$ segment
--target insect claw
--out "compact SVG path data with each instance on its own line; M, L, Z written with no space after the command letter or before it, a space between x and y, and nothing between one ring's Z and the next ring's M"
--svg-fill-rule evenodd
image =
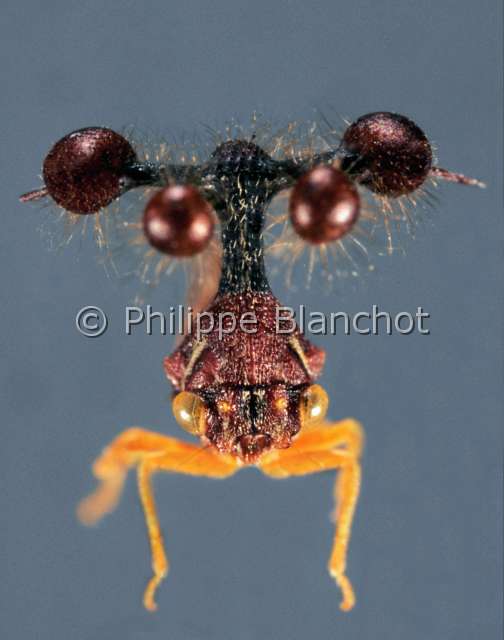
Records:
M330 571L332 577L333 577L340 589L343 597L340 603L340 609L346 612L351 610L355 606L356 600L354 592L351 584L349 580L346 575L340 573L335 571Z
M145 590L143 598L143 602L144 606L148 611L153 612L157 611L158 606L155 600L155 593L159 585L166 575L166 573L162 575L154 575L149 581Z

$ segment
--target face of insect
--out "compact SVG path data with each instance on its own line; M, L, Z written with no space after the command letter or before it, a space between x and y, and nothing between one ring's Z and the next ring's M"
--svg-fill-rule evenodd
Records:
M323 420L328 406L327 393L318 385L305 385L293 387L283 383L269 386L252 386L245 388L225 386L211 391L195 393L184 391L176 395L173 402L173 409L176 419L184 429L209 441L218 451L238 456L246 463L253 463L266 451L273 448L277 449L288 448L301 427Z
M300 429L300 417L299 406L301 389L290 387L285 384L277 384L269 387L253 386L246 388L222 388L209 395L207 402L208 411L205 435L218 450L235 454L247 462L251 462L269 448L285 448L289 446L292 438Z
M219 329L218 323L202 326L203 335L198 339L196 327L164 362L166 375L178 392L173 401L174 416L184 429L201 437L221 452L235 455L251 464L265 451L272 448L287 448L304 423L314 418L322 419L328 403L319 401L325 392L314 394L313 390L322 389L312 382L320 375L324 362L324 352L310 343L294 326L286 333L277 330L276 316L279 303L271 293L249 292L239 295L231 294L219 295L206 312L206 318L245 318L245 312L253 314L254 321L253 332L238 323L227 328L226 332Z

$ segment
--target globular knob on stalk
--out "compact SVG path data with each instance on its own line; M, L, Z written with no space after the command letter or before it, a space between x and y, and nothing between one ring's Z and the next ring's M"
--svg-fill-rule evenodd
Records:
M136 155L132 146L124 137L110 129L98 127L90 127L75 131L65 136L52 147L43 163L43 177L47 194L59 205L68 211L80 214L91 214L97 212L121 195L121 179L127 167L136 161ZM32 199L29 193L25 199Z
M318 244L330 242L340 239L352 229L358 219L360 210L360 199L356 187L343 171L327 165L319 165L303 174L293 188L290 199L289 210L291 222L297 234L309 243Z
M143 216L143 229L148 242L156 249L168 255L179 257L187 257L192 256L204 250L213 235L214 225L214 217L211 205L207 202L195 187L188 185L173 185L157 191L147 204Z
M424 133L413 121L402 115L386 112L376 112L362 116L350 125L345 132L341 143L342 161L342 169L359 182L374 192L383 195L395 197L411 193L423 184L431 170L433 158L431 145Z

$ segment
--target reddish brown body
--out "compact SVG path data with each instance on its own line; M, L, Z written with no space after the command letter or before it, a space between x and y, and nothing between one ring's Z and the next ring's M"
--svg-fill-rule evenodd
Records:
M192 331L173 354L165 359L164 364L167 376L177 391L191 391L201 396L208 410L207 429L203 437L221 452L237 454L246 461L251 461L269 447L286 448L301 428L299 408L301 392L321 374L326 354L306 339L297 328L291 330L290 322L282 326L279 302L271 293L247 292L240 294L219 294L202 318L200 327L194 326Z

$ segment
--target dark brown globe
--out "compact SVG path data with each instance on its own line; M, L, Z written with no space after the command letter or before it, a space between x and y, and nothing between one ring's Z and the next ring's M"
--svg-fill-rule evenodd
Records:
M409 193L421 186L426 179L432 167L432 151L430 143L424 133L414 122L402 115L386 112L377 112L362 116L348 127L343 137L341 148L344 154L342 164L342 168L361 183L376 193L395 197Z
M290 218L295 231L305 240L313 244L319 244L338 240L350 231L358 219L360 210L360 200L358 192L349 178L340 170L330 166L321 165L314 168L305 173L297 182L292 191L289 206Z
M95 213L109 204L121 194L121 179L125 167L136 161L136 154L129 142L121 135L107 128L91 127L72 132L57 142L46 157L43 166L43 177L48 193L58 205L71 212L81 214Z
M145 209L143 217L143 226L145 235L149 243L158 250L166 254L179 257L189 257L201 252L208 244L213 234L214 224L214 218L211 206L200 194L196 188L188 185L173 185L160 190L149 201Z

